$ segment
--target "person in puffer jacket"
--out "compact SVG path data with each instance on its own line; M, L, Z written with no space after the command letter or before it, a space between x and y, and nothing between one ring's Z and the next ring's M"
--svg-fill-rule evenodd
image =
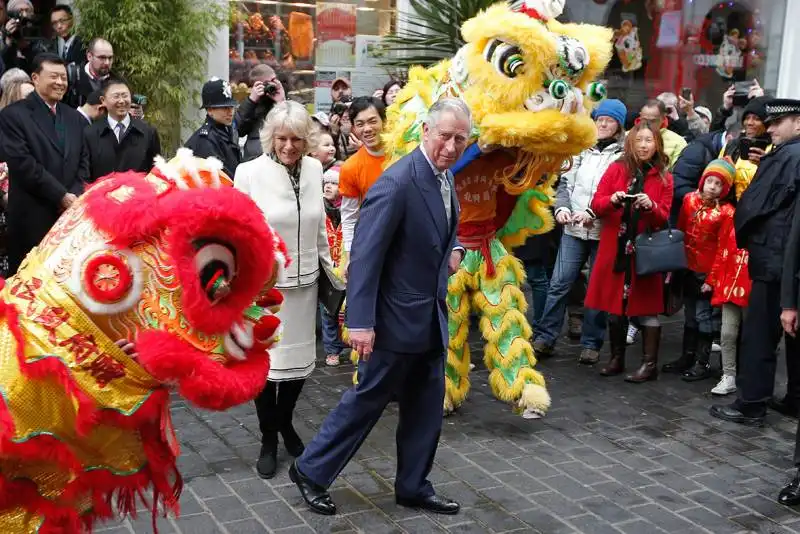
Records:
M598 185L607 168L623 154L624 126L627 110L621 100L609 99L600 103L592 115L597 128L598 140L595 146L584 151L574 159L572 168L561 177L555 203L555 216L558 223L563 225L564 229L544 308L535 333L534 349L537 354L545 357L552 354L557 339L561 333L569 293L587 260L592 263L597 253L600 233L600 222L591 210L590 205ZM599 358L599 351L604 341L606 324L606 313L594 310L585 309L581 337L582 351L578 362L586 364L595 364Z
M678 358L662 367L662 372L683 374L683 380L689 382L703 380L711 377L710 357L714 333L716 328L711 300L713 288L707 283L706 279L713 266L718 244L722 237L721 231L726 222L733 219L734 209L727 199L734 182L736 170L730 159L714 159L704 170L697 191L684 197L677 228L685 234L684 242L689 272L685 278L684 293L685 318L682 353Z
M713 290L711 305L722 308L721 349L721 356L723 375L719 382L710 392L715 395L726 395L736 391L737 353L743 313L748 304L752 283L749 277L748 267L749 251L737 247L733 219L729 219L723 226L712 269L705 281Z

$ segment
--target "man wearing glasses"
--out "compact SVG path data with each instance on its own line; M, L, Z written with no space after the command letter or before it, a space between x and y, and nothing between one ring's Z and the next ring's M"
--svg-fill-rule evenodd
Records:
M77 108L84 104L89 95L101 89L104 82L112 77L112 70L114 55L113 48L110 42L101 38L94 38L89 42L85 65L78 67L78 62L68 66L69 89L63 101L72 107Z
M87 55L80 37L75 34L74 29L74 21L72 8L64 4L58 4L51 10L50 17L51 26L55 37L51 43L51 51L57 54L64 60L67 65L74 64L80 66Z

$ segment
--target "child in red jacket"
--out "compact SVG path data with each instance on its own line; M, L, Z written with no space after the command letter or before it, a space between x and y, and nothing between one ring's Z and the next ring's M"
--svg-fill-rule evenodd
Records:
M702 289L705 292L713 292L712 306L722 308L721 344L721 355L723 375L720 381L710 392L716 395L726 395L736 391L736 368L737 348L743 309L747 307L752 284L748 271L749 256L747 250L737 248L733 220L729 219L723 226L712 269Z
M728 159L718 159L710 162L704 171L697 190L684 197L679 217L678 228L685 233L684 241L689 271L686 276L684 289L685 321L682 353L678 359L665 365L661 371L683 374L683 380L691 382L711 378L712 372L709 363L714 330L712 316L711 292L702 290L707 287L706 278L712 269L723 226L733 218L734 207L725 200L733 184L736 172L734 165Z

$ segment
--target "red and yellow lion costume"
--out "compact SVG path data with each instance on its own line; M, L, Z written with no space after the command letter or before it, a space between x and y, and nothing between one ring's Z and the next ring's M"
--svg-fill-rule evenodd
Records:
M144 500L154 510L177 511L182 482L175 464L179 450L169 415L170 386L199 407L221 410L253 399L264 387L269 367L268 348L277 336L279 321L274 315L282 299L272 286L279 272L286 267L286 249L253 201L233 188L216 160L201 160L182 150L172 162L159 161L150 175L130 173L112 175L93 185L59 220L40 245L29 254L16 275L4 282L0 297L0 533L89 533L96 521L136 513L137 501ZM136 354L129 356L114 342L125 339L135 342ZM145 499L144 491L152 488L152 499Z

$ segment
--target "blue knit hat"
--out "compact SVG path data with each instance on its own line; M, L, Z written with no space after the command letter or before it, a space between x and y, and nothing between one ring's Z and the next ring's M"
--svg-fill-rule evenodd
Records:
M618 122L622 128L624 127L627 114L627 109L624 103L617 99L607 99L600 102L600 103L593 111L591 116L593 120L603 116L612 118Z

